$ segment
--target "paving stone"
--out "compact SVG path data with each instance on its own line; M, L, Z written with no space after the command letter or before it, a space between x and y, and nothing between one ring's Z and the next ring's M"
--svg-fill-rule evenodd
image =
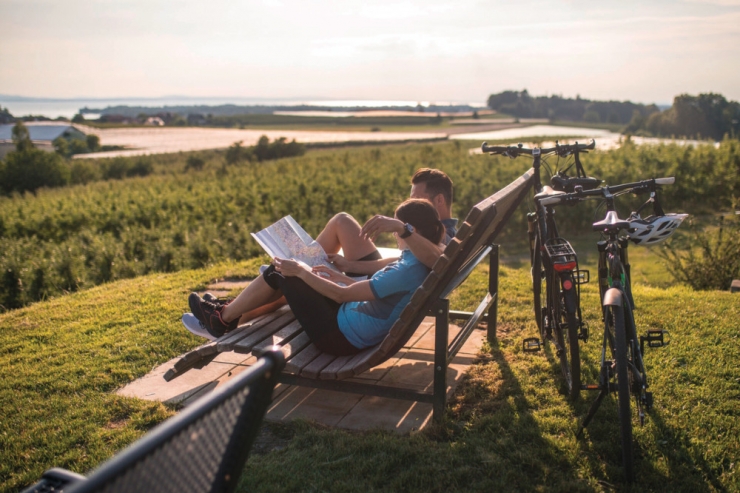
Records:
M288 390L282 393L272 404L268 410L265 419L277 421L285 421L300 418L309 419L330 426L336 426L339 422L361 399L362 395L292 386Z
M237 365L213 362L200 369L194 368L168 382L164 381L164 374L173 367L178 357L156 368L148 374L134 381L117 391L118 395L140 398L146 400L166 401L213 381L232 370Z
M378 429L391 430L401 433L405 433L422 429L426 425L432 421L432 404L369 396L363 396L359 403L353 407L336 426L340 428L358 430Z

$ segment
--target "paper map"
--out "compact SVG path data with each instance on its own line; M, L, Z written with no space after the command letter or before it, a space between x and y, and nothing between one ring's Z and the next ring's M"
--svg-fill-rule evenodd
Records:
M252 233L253 237L272 258L277 257L301 261L312 267L319 265L325 265L332 269L337 270L335 266L329 262L323 248L289 215L257 233Z

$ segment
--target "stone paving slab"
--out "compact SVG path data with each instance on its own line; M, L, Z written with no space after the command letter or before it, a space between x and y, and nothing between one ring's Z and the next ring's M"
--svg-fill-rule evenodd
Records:
M266 414L267 421L289 421L297 418L308 419L329 426L356 430L379 429L392 430L402 433L418 430L431 423L432 409L431 404L278 384L273 395L273 401ZM144 399L188 405L233 378L256 361L254 356L223 351L200 368L194 368L167 383L162 376L180 357L175 358L159 366L147 375L118 390L117 394ZM385 362L347 381L404 387L429 392L433 385L433 362L434 318L426 317L406 346ZM448 395L452 393L467 369L472 363L486 335L486 330L475 329L449 367L447 375ZM459 327L450 324L450 341L460 331Z

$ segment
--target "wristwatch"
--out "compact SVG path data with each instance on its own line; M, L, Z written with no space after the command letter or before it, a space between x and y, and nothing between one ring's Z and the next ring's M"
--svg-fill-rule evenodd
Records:
M408 223L404 223L404 231L399 236L399 238L404 239L409 237L415 230L413 226Z

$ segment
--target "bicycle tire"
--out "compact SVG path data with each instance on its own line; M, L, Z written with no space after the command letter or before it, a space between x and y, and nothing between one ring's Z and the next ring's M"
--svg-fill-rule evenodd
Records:
M632 444L631 395L629 377L629 370L627 366L627 345L624 310L622 306L611 306L612 316L611 320L614 326L615 350L614 354L617 374L618 407L623 465L626 478L631 483L634 479L634 462Z
M535 319L543 341L544 343L546 340L544 326L541 295L542 291L542 260L540 248L540 240L539 235L536 235L534 243L534 249L532 253L531 268L531 273L533 289L533 304Z
M568 362L569 378L565 377L568 384L569 396L572 400L577 400L580 396L581 387L580 362L580 352L578 334L578 322L575 312L570 312L566 310L567 334L567 342L564 342L570 357Z

